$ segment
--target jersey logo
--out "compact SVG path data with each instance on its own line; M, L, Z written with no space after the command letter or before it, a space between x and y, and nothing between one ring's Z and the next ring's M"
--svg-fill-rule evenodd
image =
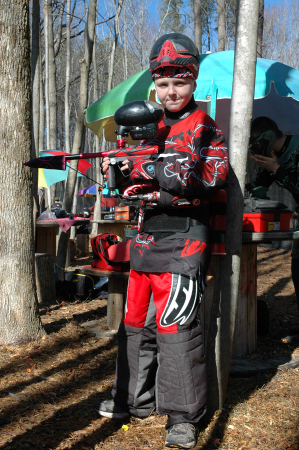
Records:
M170 295L166 306L162 314L160 321L160 325L163 327L167 327L176 324L183 325L187 321L194 309L196 303L198 292L197 282L195 278L179 274L172 274L172 283Z
M206 243L200 241L196 241L188 239L187 239L184 247L181 254L182 257L188 257L200 251L199 256L202 254L206 247Z

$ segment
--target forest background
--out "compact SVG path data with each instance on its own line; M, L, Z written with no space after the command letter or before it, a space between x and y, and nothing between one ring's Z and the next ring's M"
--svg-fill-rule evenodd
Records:
M95 24L95 43L88 72L88 106L127 78L148 67L148 59L153 42L164 33L178 31L186 34L194 39L201 53L222 51L234 49L235 41L237 0L223 0L219 1L203 0L163 0L159 2L155 0L101 0L97 5ZM84 55L84 32L89 4L88 0L31 0L32 63L34 67L33 96L34 138L35 154L42 150L53 149L70 152L73 150L80 99L81 61ZM299 5L295 0L267 1L260 0L260 20L258 56L278 61L298 69L299 65L299 56L296 50L299 37L299 28L298 21ZM95 183L87 178L78 178L69 208L74 212L78 212L85 206L94 205L94 199L78 197L78 190ZM97 152L105 143L98 140L92 131L85 128L80 143L80 152ZM51 186L45 195L46 205L52 204L54 195L64 198L66 182L61 182ZM87 176L100 183L99 160L91 160L95 167L88 170ZM111 149L116 145L109 144Z

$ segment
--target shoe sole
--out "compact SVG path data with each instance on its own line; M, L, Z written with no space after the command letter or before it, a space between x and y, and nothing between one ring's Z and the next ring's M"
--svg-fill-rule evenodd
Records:
M167 447L174 448L183 448L187 449L190 448L194 448L196 446L196 442L191 442L188 444L170 444L167 442L165 442L165 446Z
M196 445L196 443L188 444L184 445L172 444L165 443L166 447L173 448L190 449L195 447Z
M123 413L117 413L102 411L97 410L98 413L102 416L107 418L120 419L128 418L129 414Z

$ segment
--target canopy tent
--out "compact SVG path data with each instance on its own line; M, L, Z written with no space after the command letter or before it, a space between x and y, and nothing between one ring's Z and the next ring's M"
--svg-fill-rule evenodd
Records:
M277 122L280 128L288 134L299 134L299 121L295 121L293 117L299 117L299 71L282 63L266 59L257 58L253 116L267 115ZM230 102L232 91L234 60L234 50L201 55L199 75L197 82L197 87L194 94L195 99L201 108L215 119L221 129L227 137ZM113 119L114 112L124 104L134 100L147 100L158 101L149 68L122 82L86 109L85 123L87 127L91 129L100 137L103 129L107 141L116 142L116 135L114 131L117 127Z

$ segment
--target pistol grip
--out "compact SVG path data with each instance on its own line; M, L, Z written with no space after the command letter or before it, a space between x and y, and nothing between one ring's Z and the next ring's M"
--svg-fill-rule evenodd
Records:
M115 172L114 167L111 163L109 166L108 184L108 189L111 191L115 190L116 186L115 185Z

